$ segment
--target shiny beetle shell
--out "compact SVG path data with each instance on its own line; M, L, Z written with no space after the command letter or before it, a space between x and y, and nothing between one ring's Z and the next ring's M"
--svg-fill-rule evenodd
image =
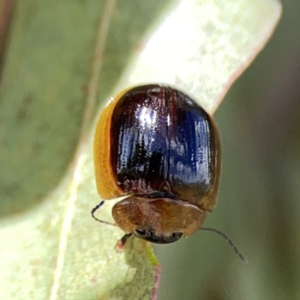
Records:
M206 113L204 109L187 95L171 87L152 84L128 89L110 101L103 110L97 123L94 146L94 157L97 189L101 197L106 200L126 195L130 196L114 205L113 216L118 226L128 234L133 233L137 236L156 243L169 243L178 240L182 235L189 236L200 228L205 219L206 211L212 211L216 204L220 170L220 144L218 131L212 118Z

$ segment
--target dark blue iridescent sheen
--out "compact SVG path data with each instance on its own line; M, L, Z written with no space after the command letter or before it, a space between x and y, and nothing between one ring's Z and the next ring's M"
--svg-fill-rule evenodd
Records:
M111 163L116 180L125 193L146 194L156 191L166 191L178 198L199 204L199 199L217 189L220 168L219 161L219 145L218 134L210 116L198 104L185 94L172 88L158 85L149 85L132 89L120 98L114 109L111 122Z

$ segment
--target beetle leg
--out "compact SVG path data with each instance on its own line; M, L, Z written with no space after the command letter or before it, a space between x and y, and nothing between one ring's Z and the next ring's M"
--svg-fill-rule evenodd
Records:
M116 250L121 251L124 249L124 246L128 239L129 239L133 236L133 232L132 232L128 234L126 234L117 242L116 246Z

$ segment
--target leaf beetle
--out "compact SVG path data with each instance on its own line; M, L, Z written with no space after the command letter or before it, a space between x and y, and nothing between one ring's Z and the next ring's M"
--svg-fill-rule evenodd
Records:
M91 212L94 219L103 223L115 225L121 228L125 233L120 242L121 246L125 244L128 238L134 236L153 243L164 244L172 243L178 240L183 236L187 237L200 229L214 231L226 239L240 257L244 259L242 255L224 233L215 229L201 227L206 217L206 212L212 212L216 206L221 166L221 153L219 133L214 121L210 115L198 104L186 94L172 87L156 84L148 84L125 90L110 100L101 113L96 126L94 141L94 159L96 183L99 195L105 200L113 199L124 196L126 197L114 205L112 212L115 224L97 219L93 213L105 202L101 201Z

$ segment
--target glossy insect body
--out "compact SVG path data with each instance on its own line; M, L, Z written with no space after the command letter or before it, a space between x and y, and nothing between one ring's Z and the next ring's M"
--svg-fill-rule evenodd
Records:
M116 204L113 209L113 216L117 224L128 235L134 234L139 237L155 243L170 243L179 239L182 235L189 236L200 228L205 219L206 212L215 209L220 171L220 143L217 129L211 117L194 101L182 92L166 86L154 85L145 85L128 90L109 102L101 114L96 129L94 148L95 169L98 192L103 199L109 199L127 195L129 196Z

